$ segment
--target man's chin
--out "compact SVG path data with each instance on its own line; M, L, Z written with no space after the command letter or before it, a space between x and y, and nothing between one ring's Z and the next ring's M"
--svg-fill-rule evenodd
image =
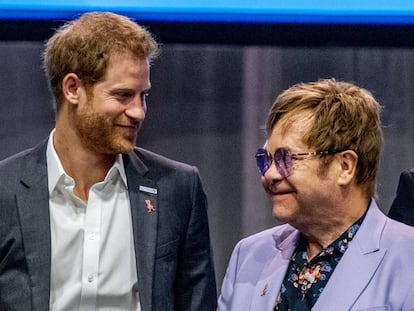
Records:
M275 219L283 223L290 222L294 216L293 212L290 208L280 204L281 205L278 205L274 204L272 208L272 214Z
M132 142L128 140L122 139L124 140L120 140L114 141L110 144L109 145L110 147L108 151L110 151L107 153L114 154L127 154L134 150L135 144L135 142Z
M124 144L119 148L119 152L117 152L123 154L127 154L131 152L132 152L135 146L135 144L131 144L133 143L129 144Z

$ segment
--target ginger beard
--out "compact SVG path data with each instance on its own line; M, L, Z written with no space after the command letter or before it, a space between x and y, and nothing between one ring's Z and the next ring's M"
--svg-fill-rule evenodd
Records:
M73 122L76 133L84 147L96 153L112 155L122 153L128 153L132 151L134 147L139 129L141 124L134 120L135 129L127 129L117 126L118 122L116 121L127 116L120 115L115 118L112 118L101 113L95 111L90 100L88 102L76 111L73 116ZM132 120L127 120L130 125Z

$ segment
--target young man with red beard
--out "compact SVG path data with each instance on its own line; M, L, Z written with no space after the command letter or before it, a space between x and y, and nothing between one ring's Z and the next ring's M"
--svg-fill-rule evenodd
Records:
M32 149L0 162L0 310L214 310L216 305L216 288L209 234L206 199L197 168L170 160L135 146L137 135L146 114L146 97L150 89L150 63L158 54L158 45L149 32L128 18L112 13L87 13L76 20L67 23L58 29L45 45L44 64L56 105L56 125L48 139Z

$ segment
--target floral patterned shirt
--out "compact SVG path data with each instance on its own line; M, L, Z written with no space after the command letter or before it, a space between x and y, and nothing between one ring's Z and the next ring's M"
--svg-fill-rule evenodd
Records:
M274 311L309 311L314 305L321 294L335 268L342 257L360 226L365 216L365 214L357 221L335 241L325 248L320 251L320 253L308 262L307 257L307 239L301 235L296 249L291 258L288 269L275 304Z

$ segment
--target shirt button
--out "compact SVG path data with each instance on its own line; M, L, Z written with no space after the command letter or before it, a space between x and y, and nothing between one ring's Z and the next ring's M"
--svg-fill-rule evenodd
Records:
M88 278L88 282L90 283L94 281L94 276L93 275L89 275Z
M93 241L94 239L95 241L95 237L96 237L94 233L90 233L92 234L89 234L89 240Z

